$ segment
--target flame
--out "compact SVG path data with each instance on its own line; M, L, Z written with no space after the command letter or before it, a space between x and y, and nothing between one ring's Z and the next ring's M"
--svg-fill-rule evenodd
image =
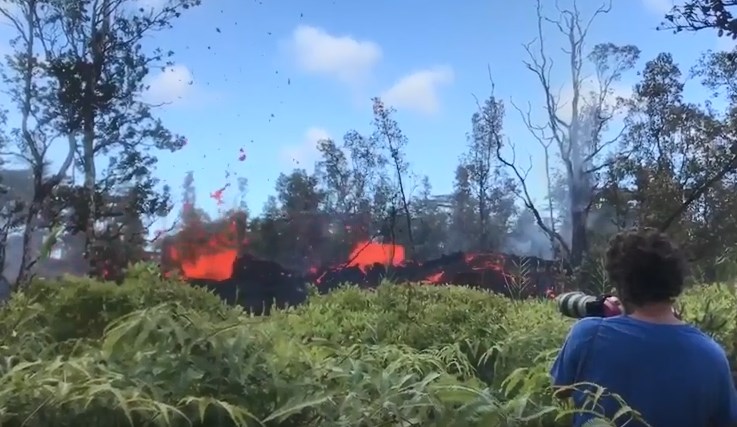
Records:
M420 281L429 284L450 284L480 286L502 292L514 285L515 276L507 271L513 261L501 253L457 253L422 262L407 260L405 248L401 245L381 243L364 240L354 245L346 260L341 263L335 262L332 266L310 267L298 277L328 288L337 283L366 280L370 284L385 271L381 266L395 266L402 280ZM247 251L245 238L245 214L238 214L228 219L207 223L202 220L194 209L186 209L189 213L185 221L185 227L176 235L164 240L162 266L166 275L176 269L185 279L206 280L221 282L234 278L234 266L238 260L239 268L246 269L250 266L269 277L287 274L291 276L292 272L272 262L245 255ZM536 290L530 287L529 292L541 292L537 295L543 296L545 289ZM363 278L356 276L357 270L364 274ZM555 293L547 292L548 298Z
M443 283L444 277L445 277L444 272L437 272L439 273L434 273L427 276L425 280L426 283L430 283L435 284Z
M473 270L493 270L501 272L504 272L505 257L501 254L483 253L469 253L464 256L466 264Z
M194 221L182 230L172 243L165 251L168 256L168 261L178 268L184 277L190 279L205 279L221 281L231 278L233 274L233 266L239 252L239 247L243 245L246 241L238 242L236 237L239 233L237 221L235 218L227 222L227 227L222 224L214 224L215 230L205 230L203 224L198 221Z
M468 272L478 272L483 276L485 272L496 273L500 273L505 277L507 274L504 268L505 260L504 255L500 254L484 253L465 253L463 257L464 270ZM442 269L428 274L421 282L429 284L438 284L451 283L453 278L453 272ZM446 268L444 266L439 268Z
M405 249L402 245L378 243L367 241L357 243L349 256L349 261L347 265L350 267L355 266L365 272L366 268L375 265L373 264L392 265L397 266L403 264L405 260Z
M232 267L238 252L237 250L224 250L213 253L197 254L194 258L186 259L180 255L176 248L171 248L170 253L171 261L178 263L184 277L191 279L207 279L221 281L229 279L232 275Z

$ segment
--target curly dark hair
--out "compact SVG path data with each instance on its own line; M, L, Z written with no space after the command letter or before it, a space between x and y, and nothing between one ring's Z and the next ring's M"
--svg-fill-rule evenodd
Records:
M615 286L620 298L625 304L637 307L652 303L667 302L671 301L680 295L683 289L687 273L687 264L684 256L679 247L665 234L654 228L635 228L618 233L610 241L606 256L606 268L609 278Z

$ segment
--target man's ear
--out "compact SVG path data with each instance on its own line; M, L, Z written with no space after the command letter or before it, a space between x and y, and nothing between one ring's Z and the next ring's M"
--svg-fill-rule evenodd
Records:
M628 314L633 312L634 311L634 307L632 304L625 302L627 301L622 301L622 308L623 314Z

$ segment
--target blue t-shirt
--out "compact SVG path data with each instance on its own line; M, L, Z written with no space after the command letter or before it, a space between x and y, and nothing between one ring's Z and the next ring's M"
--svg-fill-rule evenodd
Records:
M694 327L687 325L669 325L649 323L625 316L607 318L586 318L577 322L571 330L551 372L555 386L567 386L582 382L590 382L606 388L607 392L618 394L630 407L638 411L652 427L737 427L737 393L724 350L713 340ZM585 407L612 418L620 407L613 399L603 399L598 409ZM577 408L583 408L585 392L574 391L572 396ZM578 427L593 416L578 413L573 426ZM629 418L625 416L617 425L623 425ZM632 421L627 427L640 426Z

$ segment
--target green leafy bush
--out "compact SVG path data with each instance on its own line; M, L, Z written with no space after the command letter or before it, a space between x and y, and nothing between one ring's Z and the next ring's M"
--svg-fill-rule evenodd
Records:
M131 312L167 302L176 302L182 306L196 310L213 311L221 311L226 308L215 295L187 286L180 282L162 280L152 273L131 278L120 286L110 282L99 282L88 278L66 277L56 281L35 280L25 288L24 294L34 303L19 307L15 303L12 308L19 311L15 314L26 321L32 318L47 328L55 342L79 338L100 338L107 324L116 319Z
M550 301L512 301L497 295L459 287L383 285L374 292L348 287L327 295L313 295L306 304L262 318L253 317L236 308L225 306L212 294L177 281L165 281L141 268L120 286L76 278L34 283L0 310L0 425L53 426L377 426L570 426L569 409L551 397L547 370L572 321L560 317ZM713 286L692 289L681 301L685 317L714 335L732 354L734 350L736 299L733 287Z

